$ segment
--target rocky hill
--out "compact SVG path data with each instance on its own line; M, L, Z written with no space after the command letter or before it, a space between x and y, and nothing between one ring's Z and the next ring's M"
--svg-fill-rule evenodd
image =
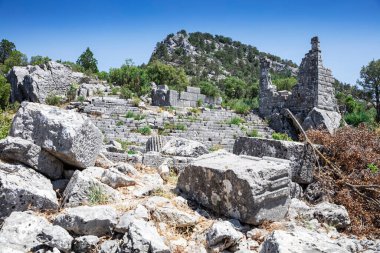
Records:
M255 83L259 78L259 58L264 55L272 61L272 71L282 77L294 76L297 71L297 65L291 61L282 59L280 57L267 53L261 52L254 46L244 44L240 42L224 36L198 32L188 33L183 30L174 34L170 34L162 41L158 43L151 57L150 61L158 60L171 65L183 67L188 75L195 80L203 80L218 81L230 76L238 77L248 83Z

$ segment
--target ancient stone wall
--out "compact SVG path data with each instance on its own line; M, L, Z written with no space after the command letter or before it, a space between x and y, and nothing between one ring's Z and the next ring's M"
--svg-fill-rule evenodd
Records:
M337 103L335 98L334 79L330 70L323 66L319 41L318 37L313 37L311 40L312 47L303 59L300 65L298 75L298 82L293 88L291 92L287 91L277 91L276 87L272 85L269 71L271 67L271 62L266 59L261 59L260 85L259 100L260 104L259 111L262 116L271 120L276 121L271 125L276 131L280 131L288 125L281 115L282 109L287 108L299 119L300 123L307 121L308 124L302 124L310 128L317 128L320 126L327 127L330 132L339 126L341 117L338 111ZM316 118L314 114L316 110L322 112L317 115L326 115L326 117L319 117L321 120L310 120Z
M154 84L152 91L152 105L157 106L163 106L186 107L196 107L199 100L202 104L211 105L220 105L222 101L220 97L216 98L207 96L203 94L202 95L199 87L192 87L188 86L186 91L179 92L175 90L170 90L167 85L158 85L158 86Z

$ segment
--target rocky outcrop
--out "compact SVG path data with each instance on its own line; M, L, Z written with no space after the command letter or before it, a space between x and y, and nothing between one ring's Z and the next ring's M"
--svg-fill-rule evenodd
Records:
M22 163L53 180L61 178L63 171L64 166L62 162L43 149L39 146L30 141L22 139L18 137L10 137L10 136L0 141L0 159L10 161Z
M56 62L51 61L46 64L22 67L18 66L13 67L7 76L7 78L11 85L11 102L17 102L27 101L44 103L47 96L50 95L54 95L65 96L70 88L70 85L75 84L79 84L85 77L83 73L73 72L71 68Z
M0 219L5 218L15 211L24 211L29 209L42 210L57 210L59 206L57 198L50 181L42 175L35 171L20 164L7 164L0 161Z
M27 102L23 102L20 108L14 117L10 133L10 136L19 137L32 142L39 146L64 162L79 168L85 168L89 166L93 166L97 156L100 151L102 143L102 134L98 128L85 116L73 111L67 111L57 107Z
M292 181L301 184L310 184L313 180L313 170L316 163L316 157L311 146L300 142L284 141L260 138L240 137L235 142L233 150L233 153L237 155L246 155L260 157L266 156L290 160L291 162L291 175Z
M332 135L335 131L340 125L342 117L338 112L334 111L329 111L317 108L313 108L313 110L309 112L309 113L302 124L303 129L326 129Z
M229 221L217 221L210 227L206 233L206 238L208 247L213 249L214 251L221 252L226 249L227 249L232 246L237 244L243 237L243 233L236 231L232 225Z
M272 158L261 158L237 156L226 152L218 152L202 156L195 160L188 166L184 170L180 175L178 180L177 187L189 197L218 213L238 219L243 222L251 224L259 224L265 220L280 220L285 216L289 202L290 184L289 170L290 168L289 161Z

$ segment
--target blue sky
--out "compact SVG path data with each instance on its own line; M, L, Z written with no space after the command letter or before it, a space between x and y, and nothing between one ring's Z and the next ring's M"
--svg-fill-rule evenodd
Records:
M133 1L111 0L106 1L90 0L86 1L76 0L48 0L44 1L18 0L0 0L0 39L5 38L14 42L18 49L29 56L38 55L48 56L55 60L59 59L75 61L88 45L98 60L100 70L107 70L111 67L118 67L128 58L133 59L136 64L147 63L156 43L164 39L166 35L184 29L190 32L198 31L227 36L244 43L254 45L261 51L268 52L293 61L299 64L303 56L310 49L310 38L317 34L320 38L324 65L332 70L335 77L344 82L354 83L359 76L360 68L373 59L380 59L380 0L316 0L312 1L286 0L220 0L216 1L146 0Z

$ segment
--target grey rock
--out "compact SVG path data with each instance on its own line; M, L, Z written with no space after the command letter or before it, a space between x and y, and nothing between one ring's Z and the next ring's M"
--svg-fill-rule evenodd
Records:
M50 95L54 95L65 96L70 88L71 83L72 84L81 82L84 77L84 73L74 72L68 67L62 64L51 61L46 64L39 66L33 66L29 65L25 67L16 66L12 68L7 77L8 80L11 84L11 102L17 102L28 101L44 103L47 96Z
M314 213L312 208L303 201L295 198L291 199L289 207L287 216L291 219L295 219L300 218L304 220L310 220L314 218Z
M120 249L120 242L116 240L109 240L102 242L99 249L99 253L117 253L121 252Z
M82 206L78 207L70 208L65 209L64 213L59 214L54 220L54 224L61 226L67 230L79 235L92 235L101 236L110 234L117 222L117 215L116 211L113 207L109 206Z
M199 219L197 215L187 213L176 208L167 198L161 197L153 196L155 197L151 197L143 203L145 207L149 210L152 218L157 222L163 222L166 224L171 225L177 227L187 227L191 226L196 225Z
M162 164L165 159L159 152L151 151L149 152L148 152L143 155L143 159L142 161L145 166L147 166L157 168Z
M163 181L159 174L155 173L156 174L145 174L139 179L137 181L136 189L133 190L132 194L137 197L141 197L146 196L159 189L163 187Z
M122 247L124 251L130 251L134 252L137 251L143 253L168 253L170 252L169 248L165 244L163 240L158 233L156 228L146 221L139 219L133 219L128 226L128 230L125 234L123 238L123 243Z
M146 221L148 221L150 217L149 211L143 206L141 205L137 205L136 209L129 211L121 216L119 220L119 221L115 227L115 231L119 232L120 233L126 233L128 230L129 226L134 219L140 219Z
M324 201L328 199L327 195L328 195L325 191L323 186L322 186L320 182L316 181L308 185L304 193L305 198L310 202L314 204L317 203Z
M66 252L70 252L72 244L73 238L66 230L59 226L48 226L43 228L41 232L37 235L38 240L45 245L46 245L52 248L56 248L61 251Z
M97 156L101 148L103 136L99 129L85 116L75 112L61 109L57 107L33 103L23 102L20 107L13 120L10 132L10 136L19 137L33 142L56 157L68 164L81 168L85 168L94 165Z
M345 207L341 205L338 205L326 202L324 202L319 204L314 207L314 217L318 219L320 222L324 222L339 229L341 229L346 228L349 224L350 226L350 219L347 211Z
M4 222L1 228L0 233L0 253L2 247L11 249L3 252L27 252L31 250L35 247L43 245L37 237L44 229L52 225L43 217L37 215L30 211L25 212L13 212Z
M266 253L275 252L279 253L292 252L308 252L323 253L327 252L342 253L347 252L345 248L340 247L337 243L333 241L325 235L321 234L302 228L298 228L297 230L289 232L287 231L277 230L271 233L265 240L261 246L260 253Z
M0 161L0 219L6 217L15 211L24 211L29 209L42 210L57 210L59 206L57 198L51 183L47 178L35 171L20 164L7 164Z
M88 235L86 236L76 237L73 243L73 251L77 253L88 252L94 252L97 247L97 245L100 240L97 236L92 235Z
M302 184L308 184L312 182L313 178L313 171L316 161L316 157L310 145L298 142L276 140L260 138L240 137L234 143L233 153L237 155L247 155L260 157L267 156L289 160L291 161L292 181Z
M157 136L153 136L148 139L146 143L146 152L150 152L152 151L157 152L161 152L162 148L167 142L169 139L169 137L159 135Z
M238 156L224 152L214 152L194 160L180 175L178 180L177 187L189 197L206 207L211 209L216 212L239 220L245 223L257 225L266 220L276 221L283 219L288 209L290 191L289 186L290 182L289 173L289 161L272 158L261 158Z
M106 157L103 153L99 153L97 157L95 162L95 166L104 168L106 169L111 167L114 166L114 163Z
M116 164L111 168L113 168L127 175L132 176L138 175L138 171L131 165L127 163L125 163L121 162Z
M134 179L126 175L114 168L110 168L110 169L104 171L101 177L100 181L112 187L113 188L124 187L134 185L136 183Z
M19 162L26 165L30 167L51 179L57 179L61 178L63 171L63 163L46 151L41 149L41 148L30 141L26 140L16 137L12 137L8 136L8 137L0 141L0 158L4 160Z
M65 190L63 194L63 206L68 207L73 207L78 206L83 204L87 204L91 202L90 196L94 193L94 191L98 192L104 197L107 202L115 201L121 198L121 194L116 190L94 178L78 170L77 170L72 177Z
M327 129L331 135L332 134L333 134L338 127L340 126L340 122L342 118L340 114L341 113L339 113L335 111L329 111L317 108L313 108L313 110L309 112L309 113L302 124L302 126L305 130L314 129Z
M176 156L193 157L198 157L204 154L208 154L209 152L206 146L199 142L186 139L182 138L173 138L167 142L162 148L162 153L166 155Z
M290 197L293 198L302 198L303 196L303 190L301 186L297 183L293 182L291 182L290 187Z
M216 249L220 252L230 247L235 245L243 238L243 234L240 232L236 231L230 222L226 221L217 221L212 225L206 233L207 246L215 250Z

